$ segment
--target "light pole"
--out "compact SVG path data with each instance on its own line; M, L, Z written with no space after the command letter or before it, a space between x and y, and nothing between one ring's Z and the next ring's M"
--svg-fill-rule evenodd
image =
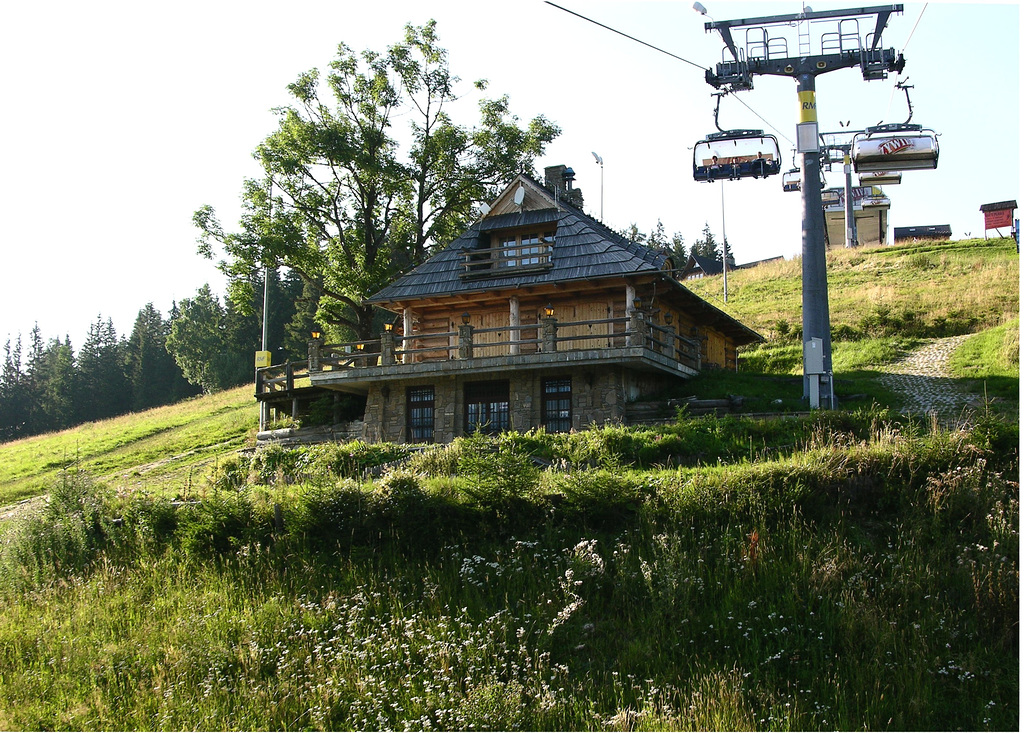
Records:
M600 218L603 223L603 170L604 172L603 158L595 152L592 152L596 162L600 167L601 174L600 175Z
M725 223L725 207L724 186L725 178L720 181L721 187L722 228L723 236L722 252L723 258L723 301L728 304L728 274L727 251L727 237Z

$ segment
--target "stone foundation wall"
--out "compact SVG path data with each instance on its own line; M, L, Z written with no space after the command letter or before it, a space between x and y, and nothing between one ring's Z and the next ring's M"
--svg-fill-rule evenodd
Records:
M572 380L572 427L579 431L593 425L625 422L627 403L664 387L673 378L662 375L636 372L619 367L598 369L581 369L570 371L563 369L512 372L508 375L510 428L516 431L524 431L541 426L543 409L542 384L545 379L569 376ZM364 419L363 439L370 442L405 442L407 434L406 417L406 395L408 387L434 386L434 443L447 443L465 433L465 414L464 391L466 383L477 381L494 381L492 374L483 379L460 375L372 384L369 391Z

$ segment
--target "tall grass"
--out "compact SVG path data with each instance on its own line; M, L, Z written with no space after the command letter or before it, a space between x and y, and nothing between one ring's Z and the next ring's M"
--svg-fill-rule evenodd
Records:
M469 440L417 456L372 482L329 471L228 488L211 483L201 503L178 505L156 495L116 496L75 473L52 491L48 512L5 535L0 576L0 726L14 728L504 729L1007 729L1019 726L1017 630L1019 488L1016 426L993 420L949 433L866 411L793 421L790 449L759 433L757 421L723 421L716 435L710 421L680 421L675 435L612 428L565 436L536 433ZM504 470L527 454L549 464L522 483L506 483ZM684 456L716 444L720 455L677 464L655 460L668 438Z

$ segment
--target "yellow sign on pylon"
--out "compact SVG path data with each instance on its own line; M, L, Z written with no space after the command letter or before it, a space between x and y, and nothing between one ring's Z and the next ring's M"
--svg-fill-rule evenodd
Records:
M271 351L255 351L255 368L263 368L271 366Z

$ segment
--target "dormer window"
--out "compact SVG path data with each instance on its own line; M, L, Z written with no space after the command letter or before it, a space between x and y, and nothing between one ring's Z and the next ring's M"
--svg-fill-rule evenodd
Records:
M550 256L550 248L554 241L555 231L550 231L542 233L534 232L518 234L510 234L500 235L498 246L499 250L496 260L500 267L526 267L545 264Z
M554 230L509 230L494 232L484 239L484 246L465 252L461 277L492 277L504 274L511 274L541 270L551 267L551 254L556 234Z

